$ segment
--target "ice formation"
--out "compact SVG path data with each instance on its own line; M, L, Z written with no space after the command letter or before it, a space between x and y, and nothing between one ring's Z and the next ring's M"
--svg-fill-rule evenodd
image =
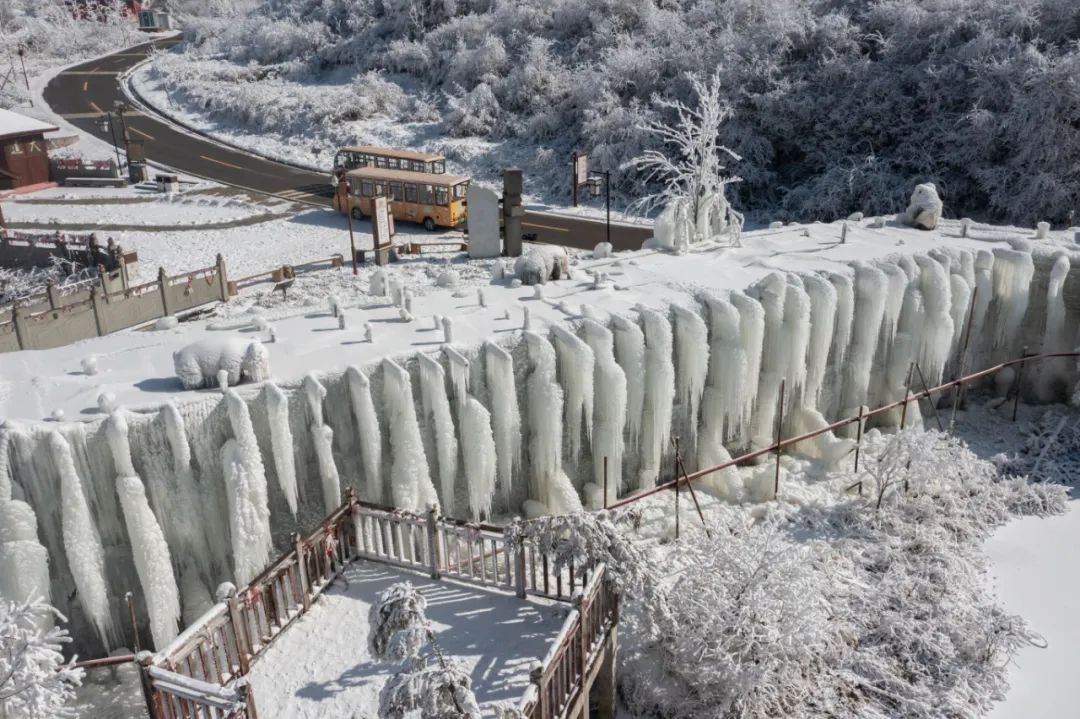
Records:
M383 502L381 480L382 458L382 435L378 416L374 404L371 392L370 381L366 374L357 367L351 366L346 369L346 377L353 413L357 424L358 440L363 478L363 490L362 495L366 500L378 503Z
M789 353L784 332L784 306L788 285L784 276L778 273L772 273L758 282L753 289L764 311L764 332L756 403L750 439L754 447L767 446L775 440L775 424L778 405L780 384L785 378L783 372L787 369Z
M788 282L785 294L782 333L785 339L784 350L784 367L780 375L787 379L793 401L801 395L806 383L807 365L807 354L811 333L811 302L801 283Z
M23 602L29 597L43 597L47 602L50 598L49 562L47 549L38 541L37 518L31 506L21 501L14 500L0 492L0 599L12 602ZM40 628L47 630L52 626L52 617L44 617ZM7 449L0 444L0 451Z
M564 472L562 464L563 410L563 392L556 380L556 351L545 338L535 333L527 331L524 335L531 367L526 383L527 406L529 433L529 466L531 471L532 489L531 495L544 505L550 513L558 515L581 511L582 505L574 486Z
M677 402L685 405L685 419L692 447L697 440L699 409L707 378L709 366L709 348L708 327L698 312L678 305L673 305L676 376L676 392Z
M746 353L741 340L739 312L732 303L722 297L707 297L705 301L709 313L711 333L711 342L709 350L709 366L705 389L702 396L701 415L702 435L697 442L720 442L736 433L741 424L746 406L744 398L746 384ZM697 452L699 458L702 454L700 447Z
M269 354L259 341L243 341L235 337L210 337L193 343L173 353L174 369L178 378L185 389L197 389L217 386L218 371L226 371L229 385L236 385L245 377L254 382L264 381L270 377Z
M877 268L864 264L858 264L855 269L854 298L856 310L852 325L851 342L842 377L844 388L843 408L846 415L848 409L867 404L873 361L885 308L888 280L884 272Z
M422 353L418 355L420 371L420 387L425 423L430 423L433 434L436 452L436 465L439 493L444 511L450 516L454 516L455 481L458 469L458 441L447 394L445 373L441 364L436 360Z
M650 308L638 307L644 325L645 345L645 393L642 424L641 463L638 488L645 489L653 486L660 475L662 460L666 453L671 431L672 409L675 393L673 354L673 337L670 323L666 315Z
M183 566L189 567L206 577L213 562L213 551L204 526L208 526L213 539L223 539L224 533L212 522L200 523L190 521L190 517L198 516L203 505L192 466L192 455L188 440L186 424L182 412L173 400L164 404L160 409L173 462L173 473L171 481L165 481L167 507L157 509L156 514L162 522L171 546L175 545L173 553Z
M383 400L392 455L391 466L391 496L394 506L411 511L425 511L430 506L438 506L438 498L430 477L429 469L415 413L411 380L408 373L392 360L386 359L382 360L383 377Z
M1073 334L1066 328L1066 309L1063 293L1065 282L1071 266L1068 256L1061 252L1056 258L1050 271L1046 295L1046 319L1042 337L1042 352L1064 352L1071 350ZM1068 363L1062 359L1050 359L1042 362L1039 367L1038 376L1038 392L1040 400L1051 401L1061 393L1066 386L1068 378Z
M60 478L63 540L67 559L83 609L90 620L103 644L109 649L113 645L114 627L108 599L104 549L76 468L70 445L58 431L50 433L50 447Z
M732 433L745 445L750 439L752 413L757 401L758 385L757 379L760 374L765 332L765 312L763 306L755 299L741 292L731 292L730 300L739 313L739 333L746 360L743 388L740 394L742 398L742 412L737 432Z
M155 647L162 649L177 636L180 613L180 597L173 570L169 547L148 502L143 484L134 470L128 438L128 426L121 410L106 420L106 431L117 472L116 489L131 545L132 554L149 616L151 633Z
M340 476L333 458L333 430L323 422L323 403L326 397L326 389L314 374L309 373L303 380L302 388L307 402L309 414L309 427L317 460L325 511L328 515L342 503Z
M906 288L909 281L907 273L899 265L892 263L885 263L880 267L887 277L888 285L882 321L880 342L882 351L888 352L896 332Z
M911 196L909 204L906 211L902 217L905 223L916 228L926 230L932 230L936 228L941 219L943 208L943 204L933 183L918 184Z
M494 496L497 470L497 452L491 424L491 415L479 400L469 395L463 403L459 415L460 423L463 469L468 480L467 489L469 508L473 519L478 521L490 516Z
M234 439L222 449L221 459L226 481L230 530L236 581L239 585L245 585L258 575L270 560L273 547L265 470L247 405L235 390L227 389L224 398Z
M512 357L505 349L490 341L484 344L486 381L489 395L494 439L496 447L498 479L508 500L515 475L521 464L521 439L522 429Z
M295 462L293 450L293 437L289 421L289 401L287 396L278 386L271 382L266 384L264 389L270 434L272 457L278 484L285 498L290 511L295 518L298 508L298 492Z
M808 406L817 407L825 380L830 347L832 343L837 309L837 292L834 285L818 275L807 275L804 279L804 285L810 301L810 326L811 332L807 351L806 376L803 397Z
M607 494L602 502L603 506L614 502L621 486L627 404L627 384L625 372L616 362L614 352L614 337L611 331L593 320L585 320L582 325L585 341L591 349L595 358L594 369L594 384L596 395L600 400L593 405L593 481L602 490L604 483L605 459L607 463Z
M743 486L738 470L732 466L706 475L695 481L694 485L719 498L738 502L742 498ZM715 425L707 425L703 427L697 450L697 462L700 469L709 468L730 462L732 458L722 442L722 438L715 434ZM717 401L711 395L718 391L712 387L706 387L704 400L706 404Z
M1022 322L1027 310L1030 297L1030 286L1034 271L1034 264L1030 253L1018 250L997 248L993 250L993 295L997 309L995 325L993 350L1011 348L1020 331Z
M636 322L615 314L612 318L612 329L614 337L614 348L616 360L623 370L627 380L627 434L630 447L636 450L640 446L645 394L645 337L641 328Z
M928 383L935 386L942 377L953 345L954 324L950 314L951 300L951 284L946 269L937 261L930 257L920 256L915 258L920 270L919 283L922 292L926 313L924 325L919 335L920 345L916 360Z
M564 391L564 408L565 416L564 425L569 442L570 460L575 462L579 459L582 447L582 429L591 443L593 419L594 381L594 369L595 359L591 348L571 331L555 324L552 328L558 360L558 371L559 379Z
M459 415L469 395L470 374L470 361L462 354L450 346L444 346L443 351L446 356L449 368L451 396L454 401L455 407Z

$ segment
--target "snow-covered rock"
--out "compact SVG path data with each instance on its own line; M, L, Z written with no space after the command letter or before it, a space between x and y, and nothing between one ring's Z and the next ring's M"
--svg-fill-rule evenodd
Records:
M611 257L613 252L612 244L608 242L601 242L594 247L593 253L593 257L597 259L602 259Z
M942 217L943 204L933 183L925 183L917 186L912 194L908 207L903 216L903 221L907 224L918 229L931 230L936 228Z

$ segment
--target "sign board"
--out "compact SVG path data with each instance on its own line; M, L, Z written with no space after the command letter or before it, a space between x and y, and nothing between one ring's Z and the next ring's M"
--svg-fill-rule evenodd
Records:
M499 199L495 192L472 183L468 188L467 195L468 250L470 258L493 258L501 255L501 247L499 221Z
M586 153L580 153L575 156L575 176L576 184L580 186L586 184L588 180L588 165L589 155Z
M374 199L373 210L373 226L375 248L379 248L391 243L391 233L392 229L390 223L387 197L378 197Z

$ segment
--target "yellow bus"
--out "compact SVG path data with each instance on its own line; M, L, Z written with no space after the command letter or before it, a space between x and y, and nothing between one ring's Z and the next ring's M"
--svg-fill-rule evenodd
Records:
M446 161L444 155L406 150L389 149L370 146L341 147L335 155L334 166L331 182L335 187L344 173L358 168L369 167L386 170L396 170L434 174L446 174Z
M396 221L408 221L422 224L429 232L439 227L453 228L465 222L467 216L466 199L470 178L462 176L365 167L345 173L349 186L347 201L342 190L334 193L334 207L338 212L350 212L355 220L371 216L374 197L388 197L391 213Z

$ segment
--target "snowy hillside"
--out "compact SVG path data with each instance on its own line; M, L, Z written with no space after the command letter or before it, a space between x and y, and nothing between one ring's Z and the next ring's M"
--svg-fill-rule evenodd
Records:
M1040 220L1063 222L1080 201L1078 133L1080 5L1056 0L944 0L932 3L849 0L743 0L665 3L648 0L559 0L492 2L488 0L265 0L248 15L188 21L186 51L159 56L142 85L168 95L162 109L187 117L214 133L293 161L328 168L332 147L354 142L419 147L446 152L459 168L490 180L501 167L516 163L525 169L531 191L547 202L566 203L569 152L590 150L594 167L616 170L616 182L635 197L635 172L618 168L653 142L640 128L651 119L671 120L658 100L690 99L689 74L718 74L733 113L720 139L743 158L731 170L743 178L736 203L742 208L798 219L835 219L856 210L889 213L915 180L936 182L955 216L992 217L1029 225Z

